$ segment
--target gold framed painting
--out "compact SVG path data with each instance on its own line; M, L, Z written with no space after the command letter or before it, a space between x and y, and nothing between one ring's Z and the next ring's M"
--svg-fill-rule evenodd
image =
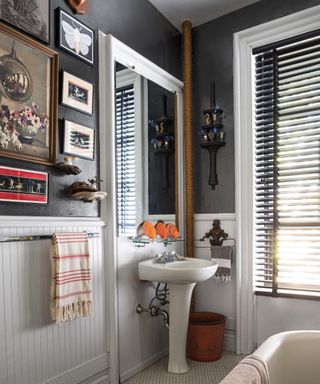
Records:
M1 23L0 24L0 147L0 156L12 158L42 164L51 164L55 163L56 151L57 108L58 98L58 53L30 38Z

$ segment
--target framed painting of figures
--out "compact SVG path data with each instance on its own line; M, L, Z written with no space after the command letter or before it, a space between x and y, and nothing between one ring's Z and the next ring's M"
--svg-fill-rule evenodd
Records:
M44 172L0 166L0 201L23 203L27 203L48 204L48 173Z
M43 41L49 44L49 24L50 0L0 0L0 18L11 25L22 30Z
M57 93L58 65L58 54L54 51L34 40L1 23L0 24L0 147L0 156L8 157L43 164L54 164L56 149L57 105L58 99Z

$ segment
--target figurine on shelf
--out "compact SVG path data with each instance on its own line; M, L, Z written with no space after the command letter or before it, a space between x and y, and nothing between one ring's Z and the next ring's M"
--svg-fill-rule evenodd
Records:
M88 202L92 203L94 201L99 201L103 199L107 196L106 192L99 191L98 188L97 184L99 181L102 182L102 180L96 177L92 179L88 179L89 183L83 181L81 182L75 182L69 186L67 193L68 196L75 199L79 200L83 200L84 202Z
M157 235L159 235L161 239L167 239L168 235L168 231L167 227L162 220L158 220L158 221L155 226L156 231Z
M81 169L73 164L72 161L76 158L72 156L67 156L65 157L64 158L64 162L60 162L56 164L56 168L62 171L66 174L69 175L79 175L77 174L81 173Z
M200 241L204 241L206 237L207 238L211 238L209 243L213 246L221 246L224 240L228 239L228 234L224 232L224 231L220 226L220 220L213 220L213 222L211 230L204 235L200 240Z
M137 235L140 236L147 236L149 239L154 240L156 239L156 230L154 225L149 221L144 221L138 226L137 231Z

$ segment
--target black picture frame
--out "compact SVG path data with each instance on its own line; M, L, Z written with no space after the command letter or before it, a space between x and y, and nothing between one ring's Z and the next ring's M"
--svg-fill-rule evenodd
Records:
M58 16L59 20L58 27L59 32L58 35L58 46L65 51L85 62L93 66L95 59L94 51L95 43L95 35L94 31L83 23L78 20L71 15L60 8L58 8ZM89 51L86 53L87 49Z
M0 0L0 20L30 35L47 44L50 44L50 4L51 0L33 0L33 3L27 0L21 1L19 5L15 5L14 2L7 0ZM37 7L34 6L36 3Z
M67 155L73 156L93 161L95 157L95 146L96 134L95 129L69 120L64 119L63 147L63 153Z

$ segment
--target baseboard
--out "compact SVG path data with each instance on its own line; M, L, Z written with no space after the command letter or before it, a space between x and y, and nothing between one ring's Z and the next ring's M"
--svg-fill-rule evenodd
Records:
M167 348L162 351L141 362L137 365L129 370L121 374L120 375L120 383L121 383L138 373L147 367L163 358L168 355L168 348Z
M226 351L235 352L236 350L236 334L234 330L225 330L224 341L224 350Z
M109 375L104 375L92 381L91 380L89 384L110 384L110 379Z
M109 384L108 371L110 364L110 358L109 353L106 353L80 365L67 371L52 378L42 383L45 384L83 384L87 383L94 384Z

